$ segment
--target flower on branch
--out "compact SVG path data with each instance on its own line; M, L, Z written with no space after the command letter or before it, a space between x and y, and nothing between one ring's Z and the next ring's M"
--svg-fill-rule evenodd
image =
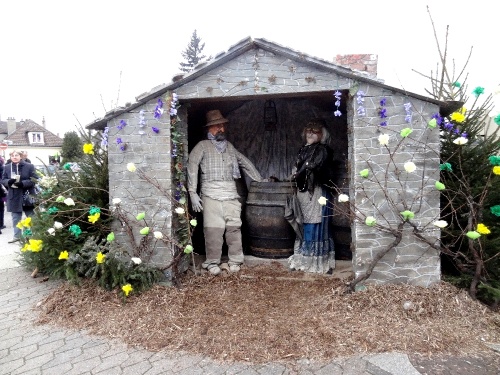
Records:
M486 235L486 234L490 234L491 232L487 226L481 223L479 223L476 230L478 233Z
M149 227L145 227L141 229L140 232L141 235L145 235L149 234L150 229Z
M96 213L88 216L88 220L90 223L95 224L95 223L100 217L100 212L98 212Z
M390 137L389 134L380 134L378 138L380 145L385 146L383 145L388 145Z
M404 138L405 138L413 132L414 131L410 128L405 128L401 130L400 135Z
M452 172L452 167L450 163L444 163L439 165L441 166L439 167L441 171L447 171Z
M117 204L118 206L121 202L121 199L119 198L113 198L112 200L112 204L116 206Z
M89 154L93 155L94 153L94 148L93 144L89 143L87 143L83 145L83 151L85 154Z
M55 221L54 222L53 228L54 227L56 229L61 229L63 228L63 224L61 222Z
M498 217L500 217L500 205L495 205L490 208L490 212L494 215Z
M411 173L415 171L416 169L416 165L412 162L406 162L404 165L404 169L409 173Z
M132 288L131 284L126 284L121 287L123 288L121 288L124 293L127 298L129 294L129 293L133 291L133 286Z
M73 199L71 198L66 198L64 201L64 203L68 206L75 206L75 203Z
M338 201L342 203L348 202L349 200L349 196L345 194L340 194L338 197Z
M374 226L376 223L376 219L372 216L367 216L365 220L365 224L368 226Z
M184 247L184 252L185 254L189 254L193 252L193 250L194 250L192 245L186 245L185 249Z
M59 255L58 260L67 260L69 258L69 254L68 251L64 250L65 251L61 251Z
M55 236L55 229L51 227L52 228L47 229L47 233L50 235Z
M195 219L191 219L190 221L190 225L194 227L198 226L197 225L197 220Z
M108 234L106 239L109 243L110 242L114 241L115 237L114 232L112 232Z
M178 208L175 208L175 212L178 214L180 214L180 215L185 213L185 212L184 208L180 207L176 207Z
M481 235L481 234L476 231L468 231L466 234L467 237L473 240L477 239L482 236Z
M500 166L494 166L493 169L493 173L496 175L500 175Z
M134 264L138 265L142 263L142 260L140 258L136 257L132 257L131 260Z
M400 213L405 221L407 221L413 219L415 215L412 211L406 210L402 212L400 212Z
M448 225L447 221L443 220L436 220L438 221L434 221L432 224L437 227L442 229L443 228L447 227Z
M128 163L127 166L127 170L131 172L135 172L137 168L136 167L134 163Z
M494 122L498 125L500 126L500 114L498 115L494 118Z
M439 181L436 181L435 186L436 189L440 191L445 189L445 185Z
M458 137L460 138L456 138L453 142L454 144L459 145L463 145L467 143L468 141L468 139L464 137Z
M366 178L369 176L369 169L364 169L359 172L359 173L361 177Z
M72 224L68 229L77 239L82 232L81 228L76 224Z
M137 220L139 221L144 219L145 217L145 212L140 212L142 213L137 214L136 219Z
M477 97L478 97L482 94L484 93L484 88L479 86L475 88L472 93Z
M328 201L326 197L321 196L318 200L319 204L323 206L327 204L327 200Z
M96 254L96 258L95 258L97 263L100 264L104 263L105 261L106 255L101 252L99 252Z
M156 239L162 239L163 237L163 236L162 232L158 231L155 231L153 234Z

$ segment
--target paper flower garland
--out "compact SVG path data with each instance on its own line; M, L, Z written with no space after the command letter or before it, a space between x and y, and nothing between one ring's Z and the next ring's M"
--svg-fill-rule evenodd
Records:
M336 109L334 112L334 116L338 117L342 115L341 111L339 109L341 102L341 96L342 94L337 89L334 94L336 100L335 103Z
M356 95L356 101L358 105L357 110L358 117L359 116L365 116L366 112L364 106L364 98L365 94L363 91L359 90Z
M378 112L380 117L383 121L380 122L380 126L384 126L383 127L387 126L387 121L383 119L387 118L387 109L385 108L386 104L386 98L382 98L380 101L380 107Z
M407 123L411 123L412 119L412 113L411 106L412 106L410 102L404 104L405 111L406 113L405 120Z

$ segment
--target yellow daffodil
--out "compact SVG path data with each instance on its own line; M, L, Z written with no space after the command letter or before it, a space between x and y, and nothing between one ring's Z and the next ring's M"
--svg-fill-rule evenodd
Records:
M96 213L88 216L88 221L93 224L100 218L100 212L98 212Z
M493 173L496 175L500 175L500 166L494 166L493 169Z
M87 143L83 145L83 151L85 154L89 154L93 155L94 153L94 148L93 144L89 143Z
M131 291L133 291L133 286L132 288L131 284L125 284L127 285L123 285L122 288L121 288L125 295L125 296L129 297L128 296Z
M100 253L102 252L98 252L96 255L96 261L99 265L100 264L104 263L106 256L107 255Z
M481 223L479 223L476 230L478 233L486 235L486 234L490 234L491 232L487 226Z
M69 254L68 251L64 250L65 251L61 251L59 256L58 259L61 260L67 260L69 258Z

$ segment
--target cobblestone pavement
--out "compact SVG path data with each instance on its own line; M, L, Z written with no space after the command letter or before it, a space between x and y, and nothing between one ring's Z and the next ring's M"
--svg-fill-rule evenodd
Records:
M428 359L399 353L365 354L343 359L336 359L328 363L316 363L303 359L294 364L270 363L257 365L246 363L218 363L206 357L178 352L152 352L139 348L127 347L124 343L88 335L82 331L71 331L47 325L35 325L37 304L58 285L58 281L43 282L41 278L31 278L30 272L17 266L14 260L16 249L13 257L4 256L8 238L3 233L0 237L0 375L63 375L112 375L116 374L147 375L163 374L186 375L232 374L245 375L290 375L294 374L315 375L385 375L452 374L499 375L499 353L492 350L491 355L486 358L456 358Z

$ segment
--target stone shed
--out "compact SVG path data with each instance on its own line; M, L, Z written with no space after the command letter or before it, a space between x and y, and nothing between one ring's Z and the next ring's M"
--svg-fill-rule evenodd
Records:
M371 259L395 239L393 235L366 224L364 218L371 216L379 222L397 223L399 212L406 208L412 194L420 195L415 219L421 227L439 218L439 192L434 189L422 189L422 180L429 184L439 178L439 130L429 131L428 122L440 109L441 102L386 85L369 72L359 71L305 54L264 39L247 38L237 43L208 62L199 65L191 73L174 77L172 82L160 85L138 96L135 102L108 112L104 117L89 124L86 128L103 131L107 127L109 160L110 198L119 198L154 218L155 224L172 230L172 218L175 201L157 195L152 187L138 180L136 175L127 172L126 164L133 163L155 179L174 196L180 187L174 176L184 168L188 153L204 136L205 113L209 110L218 109L229 119L228 140L254 163L263 177L273 176L282 181L290 176L297 151L301 145L300 133L311 117L324 117L332 135L335 163L338 171L336 184L338 192L349 195L350 203L335 203L339 209L334 217L336 252L341 259L351 259L356 276L366 271ZM428 286L440 280L440 254L428 245L415 240L408 229L397 247L385 255L376 267L369 280L376 283L399 282ZM403 129L412 129L407 142L392 156L379 144L378 136L387 133L395 146ZM176 133L171 134L168 100L176 93L178 101ZM169 263L171 255L167 248L158 248L153 260L159 264ZM400 177L408 160L414 163L419 173ZM203 241L194 237L195 251L203 252ZM350 206L355 208L358 215L341 215ZM248 193L249 181L241 186L243 197ZM396 173L383 176L389 165ZM364 169L370 172L368 179L362 176ZM396 211L387 201L395 201ZM439 239L439 230L431 234ZM117 233L117 241L126 240Z

